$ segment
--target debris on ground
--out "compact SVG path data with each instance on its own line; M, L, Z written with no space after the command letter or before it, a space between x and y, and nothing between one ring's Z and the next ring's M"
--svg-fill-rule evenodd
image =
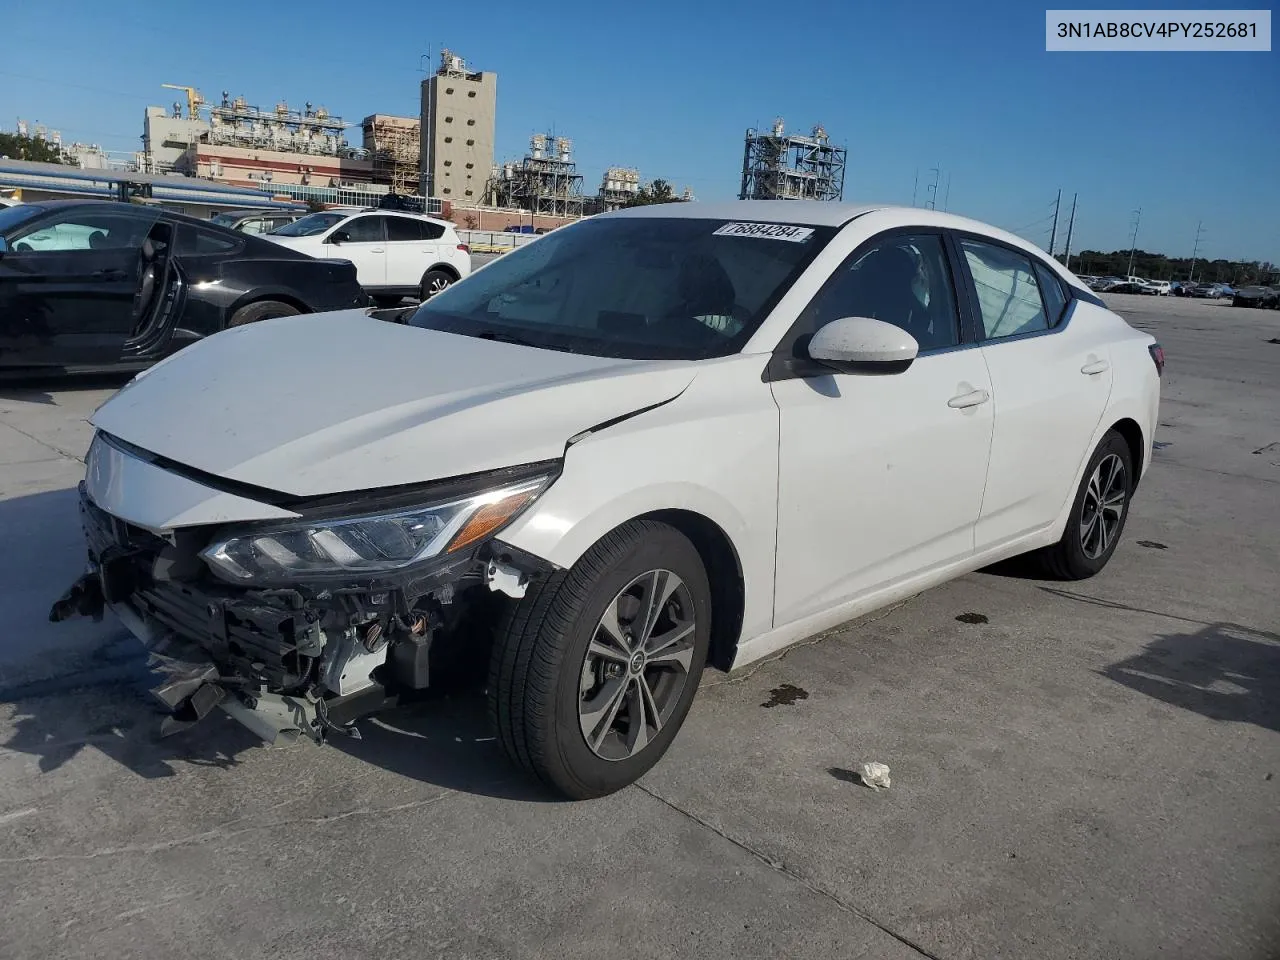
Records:
M885 764L878 762L871 761L860 763L855 767L855 771L863 784L875 790L887 789L891 786L890 773L890 768Z

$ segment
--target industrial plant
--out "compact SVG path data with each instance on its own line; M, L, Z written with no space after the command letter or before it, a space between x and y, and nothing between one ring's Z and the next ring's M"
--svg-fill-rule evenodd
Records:
M196 178L260 196L263 200L300 204L377 206L393 194L428 211L501 230L511 226L547 229L583 216L651 200L638 168L621 164L605 169L595 193L586 194L570 138L559 131L533 133L523 157L496 161L497 73L473 69L459 53L444 49L433 72L420 82L418 116L373 113L354 124L308 99L300 110L283 100L262 107L226 90L212 103L193 85L164 83L159 86L183 94L169 106L148 105L143 116L142 149L125 161L92 144L63 145L59 134L36 125L33 136L54 145L67 162L83 168L154 177ZM847 151L816 124L808 134L787 133L779 117L767 131L746 131L739 195L742 199L842 199ZM55 169L43 174L42 189L59 176ZM675 199L693 199L687 186ZM29 125L19 120L19 132L26 137Z
M783 118L777 117L768 133L749 128L745 136L742 174L739 199L797 199L840 201L843 195L847 150L832 144L826 130L820 125L815 125L809 135L785 134Z

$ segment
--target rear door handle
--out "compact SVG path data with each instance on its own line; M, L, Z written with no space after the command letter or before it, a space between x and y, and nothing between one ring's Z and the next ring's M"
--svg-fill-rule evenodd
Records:
M1109 363L1105 360L1097 360L1087 363L1081 367L1081 373L1087 375L1095 375L1103 373L1109 369Z
M116 280L125 279L127 275L124 270L111 268L96 271L90 274L91 279L98 280Z
M989 400L989 395L987 391L981 389L977 389L967 393L961 394L952 398L948 401L948 406L954 408L964 408L976 406L984 403Z

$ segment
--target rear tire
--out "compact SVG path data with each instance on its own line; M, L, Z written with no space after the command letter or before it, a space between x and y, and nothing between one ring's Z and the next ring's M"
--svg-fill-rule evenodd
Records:
M532 583L525 597L511 604L498 629L491 661L488 689L490 718L505 754L515 763L567 798L584 799L606 795L633 783L661 758L685 719L697 689L710 644L711 604L707 574L693 544L674 528L652 521L631 521L602 538L572 568Z
M1087 464L1061 539L1058 543L1039 552L1036 557L1045 572L1059 580L1077 580L1089 578L1102 570L1111 558L1123 532L1136 479L1128 443L1119 433L1110 430L1102 439Z
M424 302L454 283L455 279L451 274L443 270L433 269L425 274L421 283L419 292L420 300Z
M228 328L275 318L298 315L302 312L294 306L281 302L268 300L249 304L242 307L233 314L228 324Z

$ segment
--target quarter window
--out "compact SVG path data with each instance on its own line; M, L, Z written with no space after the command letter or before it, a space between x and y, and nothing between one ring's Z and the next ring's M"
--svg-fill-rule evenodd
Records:
M959 344L959 323L950 272L940 236L932 234L890 236L859 250L839 267L801 316L803 330L810 335L832 320L853 317L867 317L893 324L910 333L917 341L922 351L953 346Z
M1068 302L1062 283L1048 267L1040 263L1035 263L1035 270L1046 308L1049 328L1055 327L1062 321Z
M1030 258L1007 248L964 238L961 244L974 283L980 309L985 339L996 339L1048 329L1048 320Z
M208 230L186 224L182 224L179 230L175 248L175 254L189 256L212 255L230 252L237 248L237 242Z
M438 239L443 233L443 227L426 221L403 217L386 217L388 242L400 242L430 240Z

